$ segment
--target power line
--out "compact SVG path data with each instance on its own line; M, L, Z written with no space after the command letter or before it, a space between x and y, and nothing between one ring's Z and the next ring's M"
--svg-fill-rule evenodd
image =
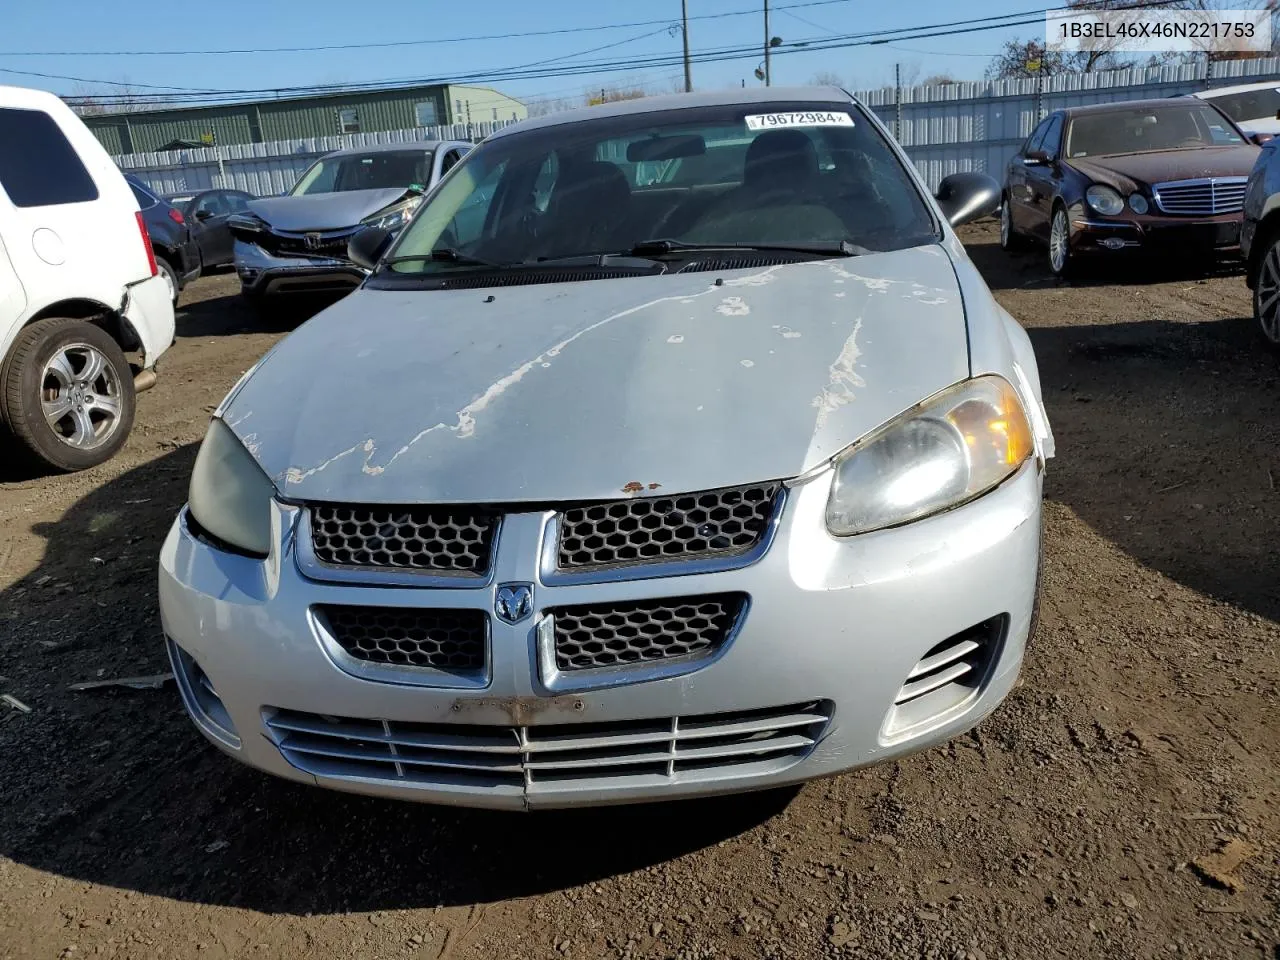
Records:
M629 23L566 27L534 31L441 38L285 47L183 50L75 51L0 51L0 56L12 57L95 56L162 56L239 55L317 52L359 49L377 49L539 37L676 24L676 17L657 20L637 21ZM754 8L691 16L689 20L711 20L757 15L759 10ZM854 0L806 0L774 9L798 9L854 2Z
M462 76L375 81L356 84L218 91L212 95L221 103L238 103L268 94L304 96L367 89L394 89L399 86L473 82L496 82L540 78L582 76L681 66L682 53L633 58L606 60L561 66L530 66L478 72ZM1043 10L935 24L917 28L900 28L785 43L772 51L779 55L841 49L964 34L1042 22ZM691 52L691 62L708 63L753 58L760 54L756 44ZM171 95L143 94L141 98L164 98L171 102L212 101L210 92ZM1113 9L1138 9L1166 6L1174 0L1147 0ZM109 96L98 102L111 103Z

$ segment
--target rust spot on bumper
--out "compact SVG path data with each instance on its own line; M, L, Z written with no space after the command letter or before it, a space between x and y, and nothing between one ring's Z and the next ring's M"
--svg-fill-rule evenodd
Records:
M580 714L586 710L585 700L575 696L560 696L556 697L458 698L453 703L451 709L454 713L499 713L514 726L524 726L540 714L549 713Z

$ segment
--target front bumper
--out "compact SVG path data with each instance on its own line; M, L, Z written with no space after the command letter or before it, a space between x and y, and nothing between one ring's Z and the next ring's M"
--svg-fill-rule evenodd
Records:
M1198 256L1235 252L1239 249L1242 216L1238 213L1206 218L1181 218L1148 216L1131 219L1106 220L1079 214L1071 217L1071 252L1088 255L1104 255L1127 251L1137 251L1155 255Z
M277 546L265 561L241 557L212 548L195 534L184 509L162 546L159 581L162 620L189 713L209 739L238 760L281 777L352 792L443 803L515 809L656 800L767 788L829 775L921 750L968 730L998 705L1015 683L1032 621L1040 547L1041 475L1034 461L995 491L962 508L905 526L839 541L827 535L823 522L830 472L791 486L770 548L752 565L729 571L565 585L543 582L538 567L549 514L510 514L504 518L491 581L479 588L444 589L365 582L319 582L302 575L293 540L301 524L301 509L277 503L273 513ZM428 771L414 780L342 774L294 765L282 754L276 717L303 714L373 721L390 731L393 724L436 724L470 734L480 729L521 742L550 731L600 731L600 723L691 718L816 702L824 703L831 717L808 752L787 763L730 764L666 777L567 775L513 785L432 781ZM728 592L747 593L750 608L728 647L700 668L680 675L649 676L637 670L634 681L559 694L545 683L536 653L538 611L563 604ZM316 604L466 607L492 612L498 583L532 583L534 616L515 628L492 619L488 674L480 681L431 686L357 674L340 666L311 611ZM908 715L894 705L909 674L938 642L994 617L1005 625L979 683L934 715Z
M270 253L258 245L236 239L234 243L235 267L243 288L250 295L344 293L356 288L368 274L351 261L331 257L279 256Z

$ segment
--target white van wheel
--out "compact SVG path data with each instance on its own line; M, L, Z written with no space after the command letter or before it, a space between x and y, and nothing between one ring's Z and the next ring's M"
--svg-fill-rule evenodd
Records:
M124 445L132 426L136 403L133 374L119 345L102 329L84 321L68 318L46 318L21 331L0 374L0 402L6 422L28 453L50 467L67 472L85 469L109 460Z

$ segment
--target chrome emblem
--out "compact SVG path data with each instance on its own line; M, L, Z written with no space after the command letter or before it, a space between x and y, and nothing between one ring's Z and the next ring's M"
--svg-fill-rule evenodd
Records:
M308 249L317 249L322 245L323 239L321 234L312 232L304 234L304 240L305 244Z
M500 619L510 624L516 624L530 616L533 608L532 597L532 585L523 583L499 585L495 600L495 612Z

